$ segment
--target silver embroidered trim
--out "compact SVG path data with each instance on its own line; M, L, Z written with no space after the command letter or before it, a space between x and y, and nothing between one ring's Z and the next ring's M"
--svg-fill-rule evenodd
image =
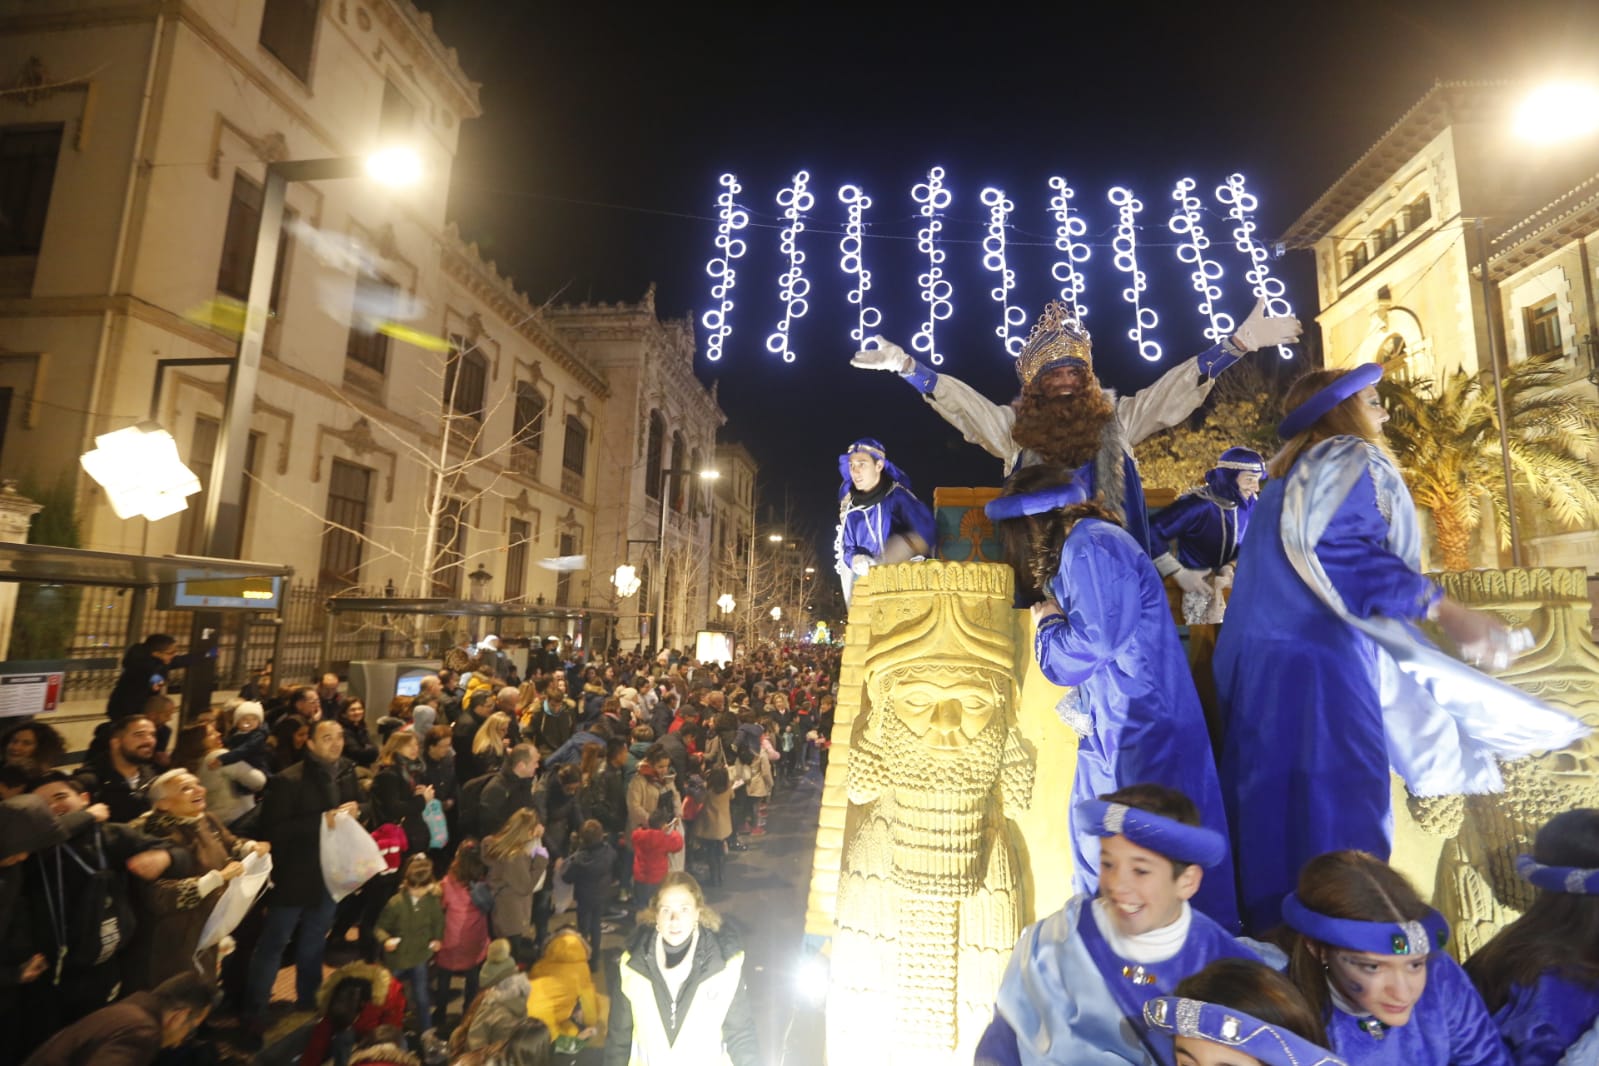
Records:
M1400 928L1407 939L1409 954L1413 956L1427 955L1431 949L1430 939L1426 930L1422 923L1415 921L1401 923Z
M1581 894L1586 892L1588 875L1593 872L1585 869L1572 869L1565 878L1565 887L1567 892L1573 894Z
M1059 719L1081 737L1090 736L1093 732L1091 715L1084 709L1077 688L1073 687L1067 690L1057 703L1055 709Z
M1103 815L1103 828L1108 834L1115 835L1122 834L1127 816L1130 808L1126 805L1118 803L1109 803ZM1186 1000L1182 1002L1193 1002Z
M1200 1036L1199 1027L1200 1015L1203 1003L1196 1000L1184 998L1178 1000L1175 1015L1175 1030L1177 1035L1190 1038Z

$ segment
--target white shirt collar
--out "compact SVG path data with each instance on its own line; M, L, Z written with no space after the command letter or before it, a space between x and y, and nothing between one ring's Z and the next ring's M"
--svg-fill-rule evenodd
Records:
M1092 916L1096 926L1115 955L1135 963L1148 964L1163 962L1173 957L1182 949L1192 923L1192 913L1189 903L1183 901L1179 917L1169 925L1131 937L1124 936L1117 931L1107 909L1109 905L1105 900L1097 898L1092 903Z

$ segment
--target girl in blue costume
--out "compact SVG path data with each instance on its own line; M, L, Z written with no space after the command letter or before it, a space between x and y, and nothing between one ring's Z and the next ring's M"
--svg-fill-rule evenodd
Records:
M1079 736L1073 792L1074 804L1136 782L1158 783L1193 797L1205 826L1225 836L1227 826L1204 717L1171 615L1162 581L1141 546L1062 468L1039 465L1021 469L985 510L994 523L1016 577L1019 598L1035 604L1035 653L1044 676L1057 685L1072 687L1057 710ZM1236 894L1229 864L1207 876L1194 905L1231 931L1237 928ZM1075 829L1075 886L1082 895L1094 894L1098 873L1098 836L1090 829Z
M1325 1022L1329 1047L1352 1066L1511 1066L1511 1061L1484 1004L1460 965L1442 951L1449 930L1441 915L1422 902L1406 879L1369 853L1345 850L1316 857L1302 870L1297 889L1282 902L1282 913L1291 930L1289 976Z
M1225 959L1214 962L1179 984L1175 995L1152 1000L1144 1005L1145 1022L1153 1029L1171 1034L1174 1040L1177 1066L1348 1066L1325 1047L1326 1038L1324 1026L1289 979L1265 964L1241 959Z
M1550 820L1537 834L1532 855L1520 857L1517 870L1539 890L1531 908L1474 955L1465 965L1493 1016L1517 1066L1554 1066L1564 1057L1573 1062L1599 1062L1599 1057L1579 1059L1568 1056L1568 1049L1593 1028L1599 1015L1599 810L1585 809L1566 812Z
M1150 998L1172 994L1182 979L1220 958L1281 961L1281 954L1269 946L1242 941L1188 905L1209 872L1225 865L1226 837L1199 825L1199 813L1190 799L1175 790L1145 783L1077 805L1077 825L1103 839L1103 866L1097 899L1076 895L1059 911L1027 928L1015 947L997 995L995 1018L975 1049L975 1066L1171 1066L1176 1061L1170 1037L1145 1025L1143 1007Z
M1287 442L1268 465L1270 479L1253 513L1213 663L1222 718L1221 784L1233 837L1245 928L1257 934L1278 924L1280 905L1307 859L1327 851L1354 847L1386 859L1391 850L1390 764L1417 796L1501 791L1497 760L1563 747L1587 733L1581 723L1445 655L1418 633L1412 623L1432 618L1470 661L1507 666L1522 634L1449 600L1419 571L1420 535L1411 498L1380 437L1387 416L1374 389L1382 369L1372 364L1347 371L1312 371L1290 388L1279 434Z

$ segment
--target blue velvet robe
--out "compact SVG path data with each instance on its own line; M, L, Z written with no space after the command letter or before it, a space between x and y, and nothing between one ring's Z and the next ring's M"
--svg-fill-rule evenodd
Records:
M1159 512L1149 524L1156 557L1166 545L1174 543L1176 559L1185 567L1207 573L1221 568L1235 559L1248 526L1254 504L1253 500L1242 506L1202 490L1184 495Z
M937 542L935 523L931 509L904 486L896 482L883 497L864 507L853 502L853 492L847 492L841 501L840 518L835 540L835 568L840 577L847 603L856 576L850 566L855 554L865 554L875 558L881 555L888 539L898 533L913 533L922 539L931 554Z
M1507 1002L1492 1016L1517 1066L1556 1066L1572 1045L1589 1032L1599 1018L1599 986L1583 985L1566 979L1552 972L1542 974L1534 987L1514 986Z
M1223 795L1232 832L1245 929L1258 934L1281 922L1280 900L1295 887L1303 863L1324 852L1347 848L1363 849L1386 861L1391 851L1392 813L1376 644L1342 621L1294 571L1279 535L1285 480L1267 483L1252 516L1253 532L1241 552L1226 621L1212 661L1226 727L1220 764ZM1410 618L1425 614L1435 587L1384 545L1387 530L1369 474L1362 474L1315 550L1333 585L1355 614Z
M1075 686L1060 712L1080 735L1072 804L1133 784L1154 783L1183 791L1198 806L1203 824L1226 836L1227 823L1204 717L1168 606L1164 585L1145 551L1126 531L1098 519L1083 519L1075 525L1063 543L1060 566L1048 590L1065 615L1044 618L1035 640L1035 652L1044 676L1059 686ZM1230 862L1208 870L1193 904L1230 931L1237 928L1236 895ZM1097 890L1099 836L1074 831L1076 890L1091 897Z
M1088 897L1076 896L1061 910L1027 928L1018 942L1000 984L994 1020L980 1041L974 1059L979 1066L1137 1066L1168 1065L1175 1060L1170 1037L1147 1029L1141 1016L1144 1001L1173 993L1177 983L1220 958L1246 958L1280 965L1280 961L1235 938L1196 910L1184 945L1172 959L1140 966L1113 953L1095 926ZM1137 985L1123 971L1124 967L1155 980Z
M1478 993L1458 963L1444 953L1430 955L1426 987L1406 1026L1386 1029L1379 1038L1361 1028L1359 1019L1333 1008L1327 1026L1328 1046L1351 1066L1511 1066L1512 1061Z

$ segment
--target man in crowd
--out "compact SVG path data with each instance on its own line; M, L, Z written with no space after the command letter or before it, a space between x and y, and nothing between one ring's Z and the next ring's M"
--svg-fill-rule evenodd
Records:
M194 972L185 972L169 979L149 992L136 992L85 1017L55 1035L28 1058L23 1066L143 1066L154 1063L162 1050L181 1047L209 1015L217 993L211 983Z
M575 705L566 696L567 686L565 676L557 673L537 683L538 698L529 709L529 715L524 732L525 738L536 746L542 755L553 753L573 735L576 725Z
M486 837L498 832L516 810L532 807L533 780L540 766L540 753L530 744L517 744L510 750L500 770L483 785L478 803L477 836Z
M77 775L84 786L98 801L108 807L112 822L130 822L149 809L147 789L159 772L153 761L156 753L157 727L150 718L137 714L113 722L105 749L93 752Z
M167 634L157 633L128 648L121 662L122 670L107 701L105 717L113 722L128 716L142 713L146 700L151 696L165 693L170 669L189 665L189 656L177 656L177 639Z
M324 673L316 689L322 719L333 720L338 718L345 702L340 690L340 681L337 675L332 673Z

